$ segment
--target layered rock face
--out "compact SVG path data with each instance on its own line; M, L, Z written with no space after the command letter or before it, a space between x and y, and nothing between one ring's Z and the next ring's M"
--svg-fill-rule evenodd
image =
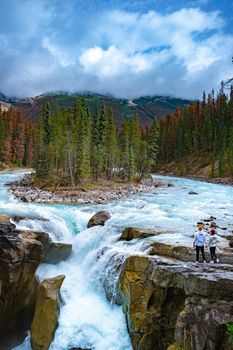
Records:
M18 231L8 217L0 215L0 350L9 350L23 341L27 332L31 326L35 309L38 284L35 274L38 265L43 262L56 263L66 259L71 254L72 246L61 243L53 243L47 233L30 231ZM54 281L55 287L61 284L62 278ZM54 320L58 315L58 308L54 307ZM57 322L54 321L52 334L56 331Z
M35 276L35 272L38 266L42 261L44 257L44 250L43 245L40 241L36 239L36 234L31 237L23 238L18 230L15 229L15 226L5 219L5 223L1 217L0 228L0 338L1 350L10 349L25 338L25 333L30 327L34 311L36 290L38 283Z
M46 279L41 282L38 287L37 291L36 306L31 331L31 345L33 350L48 350L53 340L55 332L57 328L58 324L58 316L60 312L60 308L59 306L61 301L60 292L60 288L62 284L65 277L66 276L62 275L54 278Z
M130 256L124 261L119 280L119 289L122 301L123 309L126 315L127 323L134 350L181 350L229 350L233 348L226 330L226 324L233 322L233 267L225 265L220 265L216 267L196 266L191 263L186 266L168 259L162 261L150 256Z

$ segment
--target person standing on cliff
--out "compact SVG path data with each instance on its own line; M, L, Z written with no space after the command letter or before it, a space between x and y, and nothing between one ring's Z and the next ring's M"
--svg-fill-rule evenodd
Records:
M203 230L203 228L202 226L198 226L198 230L194 237L193 246L193 248L196 248L196 263L199 263L199 254L200 250L201 250L203 261L204 264L206 262L205 257L204 249L205 245L207 248L206 237L206 236Z
M211 259L210 263L218 263L219 261L219 260L216 255L216 247L218 242L219 244L219 241L216 234L216 230L215 229L211 229L210 232L210 237L208 243L208 244L210 251Z

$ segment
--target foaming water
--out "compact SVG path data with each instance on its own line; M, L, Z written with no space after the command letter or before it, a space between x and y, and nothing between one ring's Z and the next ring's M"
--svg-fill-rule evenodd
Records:
M197 221L207 218L211 215L216 216L218 224L223 228L228 226L233 220L233 187L211 184L191 180L165 177L160 178L173 184L175 187L166 187L156 188L148 193L143 193L135 195L128 199L116 201L105 205L49 205L18 202L4 187L5 182L16 180L21 174L5 174L0 176L0 212L5 214L35 217L34 219L20 221L17 227L48 232L54 240L68 242L73 244L73 252L71 257L66 261L56 265L41 264L37 272L40 279L51 277L62 274L66 276L61 291L63 302L59 319L59 326L56 332L54 341L51 350L67 350L72 347L88 347L97 350L130 350L131 346L123 313L121 307L109 302L106 296L119 303L119 296L117 290L117 283L121 265L129 254L145 254L151 239L135 240L128 242L118 241L119 235L124 227L131 226L146 228L160 228L168 232L160 236L156 236L156 240L186 244L191 244L193 234ZM110 211L112 216L104 227L86 228L89 219L96 211L106 209ZM23 344L14 349L20 350L31 350L28 338ZM198 195L190 195L189 191L196 191Z

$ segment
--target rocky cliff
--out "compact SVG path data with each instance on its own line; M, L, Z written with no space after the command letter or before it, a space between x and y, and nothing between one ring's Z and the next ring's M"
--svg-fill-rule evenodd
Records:
M152 256L129 256L121 267L121 272L119 280L119 290L133 347L136 350L224 350L233 349L230 336L227 332L227 326L233 322L233 267L229 265L208 266L201 264L197 266L192 263L183 263L177 260Z
M31 238L24 238L20 235L20 231L16 230L14 225L7 218L1 217L0 226L0 342L2 350L9 349L23 340L25 336L25 332L30 328L34 311L36 290L38 282L35 276L35 272L38 266L44 257L44 250L43 245L40 240L36 239L36 234Z
M24 339L26 334L31 326L34 314L36 302L36 297L39 283L35 275L36 270L39 264L45 260L51 262L56 263L68 257L71 252L71 246L63 244L56 244L52 242L48 234L42 232L22 231L17 230L15 226L8 217L0 215L0 350L8 350L21 343ZM54 332L56 328L57 320L55 320ZM53 260L56 255L56 261Z

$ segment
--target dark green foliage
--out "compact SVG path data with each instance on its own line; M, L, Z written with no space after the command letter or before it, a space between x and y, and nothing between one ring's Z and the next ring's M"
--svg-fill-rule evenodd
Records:
M226 323L227 334L229 343L232 344L233 344L233 324L231 323Z
M0 115L0 154L2 154L3 147L4 145L4 141L6 134L6 130L4 121L1 114Z
M119 178L123 181L139 181L150 173L156 163L158 131L156 120L146 136L140 128L136 114L130 118L125 118L122 126L118 131L116 128L114 114L111 108L107 109L103 101L100 105L96 100L91 116L85 98L78 98L75 103L73 109L60 109L57 104L52 113L48 105L43 107L39 130L36 136L36 148L35 167L38 178L47 178L52 182L69 184L73 186L81 182L92 180Z
M190 106L180 109L178 107L175 113L159 120L159 163L168 163L172 161L179 161L186 156L193 155L198 156L203 154L208 155L211 160L210 171L212 176L216 176L233 175L233 90L232 88L229 98L222 90L215 99L213 92L206 97L204 92L202 101L190 104Z

